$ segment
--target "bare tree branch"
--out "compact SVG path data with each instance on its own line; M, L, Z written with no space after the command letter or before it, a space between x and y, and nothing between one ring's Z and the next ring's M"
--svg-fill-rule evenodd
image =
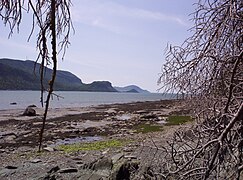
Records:
M0 16L3 21L4 25L9 26L10 31L9 36L13 34L15 27L19 32L19 27L21 23L23 11L26 13L32 14L32 28L28 40L29 41L34 32L35 29L39 30L37 35L37 39L36 46L39 53L36 61L41 60L40 73L41 95L41 103L43 107L45 102L45 111L43 117L43 123L42 128L40 131L40 140L39 151L41 150L42 142L46 119L51 97L53 93L55 82L56 73L58 60L58 53L63 53L62 58L63 59L67 48L69 44L69 38L70 32L73 28L71 20L70 8L71 4L71 0L61 0L39 1L27 0L29 1L21 0L5 0L0 2ZM45 72L45 67L52 64L53 69L49 82L44 82ZM43 92L47 91L47 96L46 100L44 100Z
M179 179L189 178L196 179L240 179L243 161L243 70L243 2L240 0L198 0L196 11L192 14L195 25L191 30L193 34L190 38L186 39L182 46L174 46L170 45L167 50L166 61L162 68L162 72L158 83L162 85L161 89L167 92L176 92L179 94L185 93L187 102L195 112L197 119L195 125L191 128L190 133L186 133L185 130L175 133L173 138L165 148L167 148L165 158L161 159L162 166L158 171L162 171L163 176Z

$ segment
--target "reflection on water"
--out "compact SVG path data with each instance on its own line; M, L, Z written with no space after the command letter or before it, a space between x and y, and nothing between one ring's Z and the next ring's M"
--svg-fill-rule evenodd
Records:
M56 143L52 146L65 145L70 144L81 143L97 141L102 140L102 138L98 136L87 136L83 137L79 137L71 138L66 138L62 140L61 139L56 141Z

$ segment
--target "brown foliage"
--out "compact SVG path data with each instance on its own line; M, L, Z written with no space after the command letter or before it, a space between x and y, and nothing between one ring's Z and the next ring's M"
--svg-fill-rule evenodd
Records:
M160 172L161 177L167 178L186 179L240 179L241 173L243 169L243 67L243 2L240 0L212 0L206 1L199 0L196 11L192 14L195 25L191 30L194 34L184 42L182 46L169 46L167 51L166 62L163 66L161 76L159 82L163 86L160 88L168 92L174 92L186 94L187 99L195 111L196 122L193 128L175 133L174 136L165 148L161 149L165 154L160 163L160 169L156 169Z

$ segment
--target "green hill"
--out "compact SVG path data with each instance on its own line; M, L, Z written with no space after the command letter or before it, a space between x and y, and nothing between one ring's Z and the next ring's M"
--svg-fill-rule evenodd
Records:
M33 61L26 60L26 61L17 60L2 58L4 59L0 59L0 90L40 90L40 64ZM57 71L56 80L54 86L54 90L77 91L88 91L111 92L117 92L112 86L110 82L106 81L97 81L90 84L84 84L77 76L67 71L63 71L59 70ZM47 84L51 77L52 70L48 68L45 68L44 83L45 88L48 88Z

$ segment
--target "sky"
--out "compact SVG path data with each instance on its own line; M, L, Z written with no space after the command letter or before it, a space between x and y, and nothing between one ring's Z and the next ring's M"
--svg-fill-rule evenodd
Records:
M71 44L67 50L65 57L63 61L59 59L58 65L58 69L69 71L77 76L85 83L90 83L94 81L110 81L112 85L121 87L133 84L138 86L151 92L157 92L160 86L157 83L162 66L165 61L165 51L167 44L177 45L181 45L185 39L191 35L190 28L193 24L189 15L196 8L194 4L198 0L72 0L73 5L71 9L72 17L75 33L72 33L70 39ZM31 19L27 17L22 22L19 33L15 33L8 39L9 28L4 26L0 19L0 58L10 58L24 60L35 60L37 56L36 45L36 34L32 36L29 42L27 42L30 33Z

